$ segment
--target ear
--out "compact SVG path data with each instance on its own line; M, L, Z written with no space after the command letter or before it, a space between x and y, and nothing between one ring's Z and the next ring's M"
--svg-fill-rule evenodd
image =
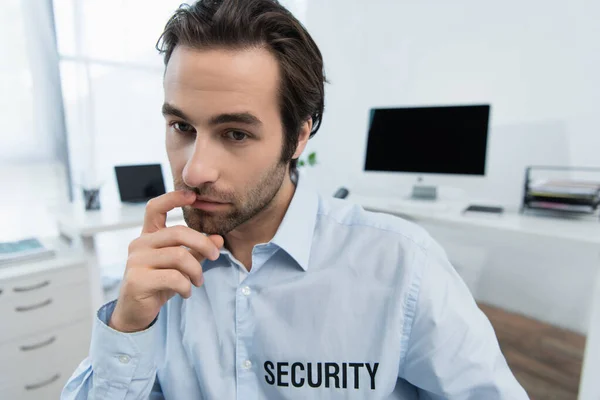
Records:
M302 153L303 152L310 137L310 134L312 130L313 123L312 118L310 118L304 122L300 130L299 134L298 143L294 154L292 158L295 159L299 158Z

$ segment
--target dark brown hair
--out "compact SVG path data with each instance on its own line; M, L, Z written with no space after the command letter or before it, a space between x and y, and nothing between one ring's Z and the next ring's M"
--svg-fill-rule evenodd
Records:
M254 46L267 48L278 60L281 74L280 91L280 108L284 134L284 146L282 152L282 162L291 161L291 170L295 172L297 160L291 160L298 142L299 131L303 123L311 117L313 124L310 138L317 132L321 124L324 107L324 87L325 79L322 56L316 44L301 23L286 9L275 0L199 0L192 5L183 4L168 21L163 32L156 45L159 52L164 55L165 66L167 65L174 49L178 44L200 49L217 48L241 49Z

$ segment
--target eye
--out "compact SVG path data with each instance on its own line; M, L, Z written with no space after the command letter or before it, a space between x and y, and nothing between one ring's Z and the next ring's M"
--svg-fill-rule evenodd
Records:
M240 131L231 130L233 131L227 131L225 134L227 137L229 139L236 142L242 142L246 140L249 136L245 133Z
M190 124L182 122L175 122L171 123L171 125L176 130L183 133L190 133L194 132L194 128Z

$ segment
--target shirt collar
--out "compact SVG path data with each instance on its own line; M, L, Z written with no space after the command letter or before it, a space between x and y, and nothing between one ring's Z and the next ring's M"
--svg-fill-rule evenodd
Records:
M303 182L302 175L297 180L295 192L289 205L285 215L276 233L271 242L283 250L296 261L303 270L307 270L316 223L318 210L318 194L307 182Z

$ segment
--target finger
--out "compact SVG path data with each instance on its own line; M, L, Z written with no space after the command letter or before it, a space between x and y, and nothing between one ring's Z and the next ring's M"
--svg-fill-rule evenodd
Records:
M175 269L163 269L151 271L154 282L154 287L159 291L173 291L179 294L186 299L190 297L192 288L190 280Z
M142 233L151 233L159 230L165 228L167 213L175 208L193 204L196 199L195 193L187 190L176 190L178 191L169 192L152 199L147 202Z
M223 247L224 243L224 239L222 236L218 235L211 235L207 237L215 244L215 246L219 249L221 249Z
M194 285L199 286L203 283L203 274L201 265L188 250L182 247L168 247L144 252L138 252L131 255L128 261L133 265L149 267L155 269L173 269L177 270L189 279Z
M218 235L209 235L208 239L213 242L218 249L222 248L224 244L224 240L222 236ZM201 254L195 250L191 249L190 248L190 252L198 262L202 262L206 257Z
M136 246L146 246L157 249L166 247L185 246L199 253L203 258L208 258L215 261L219 256L219 248L215 245L213 241L203 234L185 226L180 225L162 229L158 231L139 238Z

